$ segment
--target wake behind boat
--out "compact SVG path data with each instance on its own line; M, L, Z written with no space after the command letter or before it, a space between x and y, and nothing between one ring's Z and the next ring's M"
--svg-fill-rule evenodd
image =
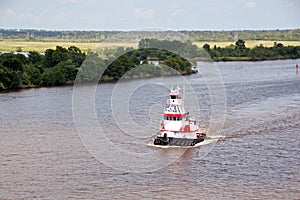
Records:
M173 90L173 88L169 94L169 98L166 105L165 105L163 114L163 118L160 125L160 132L156 136L154 140L154 145L159 145L182 146L193 146L199 142L203 142L206 137L206 133L204 131L200 131L199 126L197 123L196 119L192 118L189 114L189 112L185 112L184 106L183 102L182 97L179 91L180 90L177 86L177 89Z

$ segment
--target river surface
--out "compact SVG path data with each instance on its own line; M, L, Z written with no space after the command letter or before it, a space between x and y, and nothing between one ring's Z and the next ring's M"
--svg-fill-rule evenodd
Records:
M282 61L246 62L216 62L222 78L226 95L226 113L222 129L217 132L210 131L211 141L194 148L158 148L147 145L155 133L151 124L159 123L162 105L167 100L168 88L160 84L143 84L143 79L121 83L100 84L95 94L95 116L107 140L120 150L107 151L107 145L96 147L106 155L95 156L89 149L74 120L72 103L73 87L38 88L0 94L0 199L171 199L300 199L300 77L296 74L295 65L299 60L286 60ZM209 127L211 115L212 101L209 89L197 74L183 77L193 86L198 100L199 109L189 110L192 114L199 115L203 127ZM127 88L128 84L140 85L130 96L130 100L122 100L123 96L115 91ZM123 102L130 116L119 114L118 102ZM118 116L129 118L135 125L132 129L127 125ZM162 78L169 83L176 81L176 77ZM122 153L124 150L129 152L129 159ZM157 83L161 78L149 79ZM133 157L140 159L140 165ZM198 63L200 68L203 63ZM116 103L111 103L113 98Z

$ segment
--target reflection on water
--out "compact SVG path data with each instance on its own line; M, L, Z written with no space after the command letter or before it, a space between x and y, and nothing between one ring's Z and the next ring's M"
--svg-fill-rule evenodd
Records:
M300 80L295 74L294 67L297 60L281 61L249 62L224 62L217 63L225 83L227 104L227 114L225 126L223 130L211 136L211 140L218 140L213 149L208 148L210 144L202 144L198 147L184 149L181 156L167 167L147 173L128 173L107 167L89 154L81 142L74 125L72 113L72 87L40 88L0 94L0 199L24 199L40 198L63 199L69 198L92 199L214 199L298 199L300 194L300 180L299 175L300 158L299 139L300 125ZM111 113L110 101L97 101L100 96L110 98L115 84L103 84L98 87L96 97L96 110L99 124L109 130L106 134L115 144L132 152L154 152L161 155L161 159L183 149L177 148L156 148L147 146L155 132L146 134L141 138L121 132L110 114L102 116L102 108ZM132 97L129 111L133 120L139 123L149 123L149 118L161 117L153 111L159 110L159 102L165 102L165 90L155 90L156 94L151 105L144 99L151 98L149 91L153 85L136 92ZM197 74L186 77L195 89L199 102L201 120L205 127L210 114L210 101L209 92L203 82L198 82ZM129 138L140 138L143 143L137 143ZM116 155L112 158L116 163L121 155ZM207 151L208 155L203 157L203 151ZM150 111L146 116L140 113ZM173 76L167 80L174 81Z

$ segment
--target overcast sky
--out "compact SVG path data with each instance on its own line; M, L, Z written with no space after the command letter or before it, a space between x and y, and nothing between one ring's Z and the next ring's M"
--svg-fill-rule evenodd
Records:
M285 29L289 29L300 28L300 0L0 0L0 28L26 28L56 30L131 30L147 28L157 28L175 30L238 30Z

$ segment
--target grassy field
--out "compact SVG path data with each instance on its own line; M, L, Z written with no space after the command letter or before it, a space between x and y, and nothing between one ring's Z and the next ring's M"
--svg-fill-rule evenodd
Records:
M75 42L69 41L71 42L65 41L36 41L14 40L3 40L1 41L0 42L0 51L10 52L13 51L17 51L17 49L21 48L23 52L36 51L41 53L45 52L45 50L50 48L55 50L56 46L59 46L68 47L73 45L78 47L83 51L85 52L99 48L107 48L126 47L130 47L137 48L138 44L138 42L124 42L108 43L104 42L100 43L94 42Z
M98 48L102 49L107 48L125 47L129 47L138 48L138 41L118 42L103 42L99 43L95 42L85 42L63 41L37 41L15 40L0 40L0 51L8 52L12 52L16 51L21 48L23 52L36 51L41 53L45 52L45 50L50 48L54 49L58 46L68 47L73 45L79 47L82 51L86 52L88 51L92 51ZM252 40L250 41L245 41L246 47L252 48L261 44L267 47L274 46L274 41ZM211 48L215 45L218 47L225 47L235 43L233 42L194 42L198 47L202 47L205 43L210 44ZM286 46L290 45L293 46L300 46L300 41L276 41L277 43L281 43Z

